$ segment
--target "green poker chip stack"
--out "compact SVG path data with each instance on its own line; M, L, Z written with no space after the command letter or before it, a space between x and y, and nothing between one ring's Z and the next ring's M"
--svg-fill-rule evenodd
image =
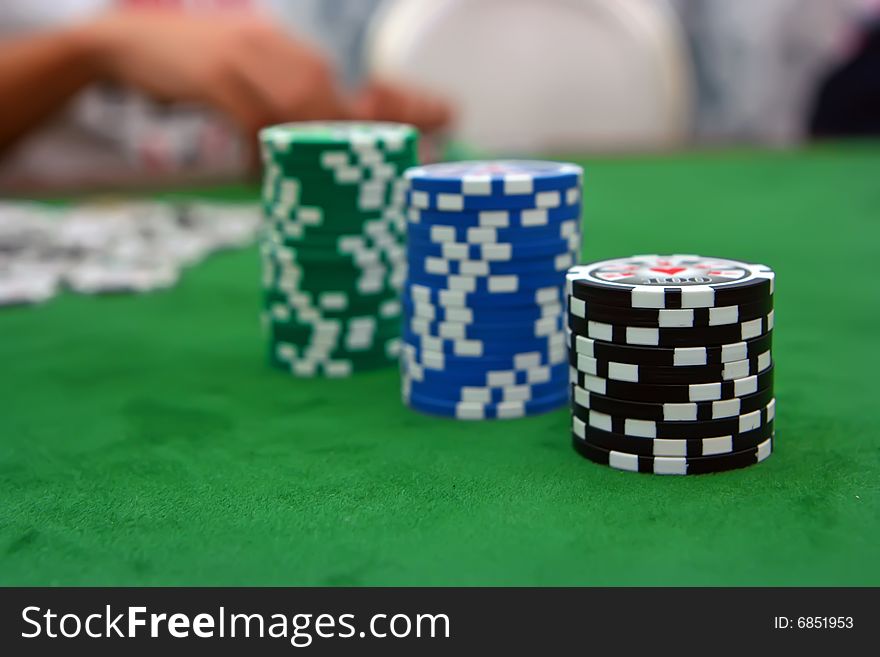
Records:
M403 171L417 164L418 131L409 125L391 123L303 122L268 127L259 133L264 169L262 200L265 220L260 242L263 282L263 324L268 336L270 364L298 376L342 377L363 370L396 365L400 350L401 309L399 295L406 273L404 194Z

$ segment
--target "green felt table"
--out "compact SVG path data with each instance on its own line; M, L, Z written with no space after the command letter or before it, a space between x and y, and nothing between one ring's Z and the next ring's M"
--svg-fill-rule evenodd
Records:
M768 461L751 469L699 477L664 477L615 471L583 460L570 447L567 410L520 420L472 423L428 417L403 408L395 369L363 374L347 380L295 380L267 367L258 320L258 261L255 249L218 255L189 271L174 290L140 296L94 297L64 295L42 306L0 310L0 584L26 585L880 585L880 392L878 248L880 241L880 147L860 144L775 153L747 151L585 161L585 260L652 252L700 253L767 263L777 271L775 356L778 405L776 451ZM213 196L241 199L256 192L246 188L218 190Z

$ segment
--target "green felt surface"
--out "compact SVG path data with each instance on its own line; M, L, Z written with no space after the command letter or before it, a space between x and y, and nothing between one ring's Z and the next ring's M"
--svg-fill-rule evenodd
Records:
M679 479L619 472L581 460L570 448L566 410L522 420L475 424L426 417L402 408L394 369L340 381L292 380L266 367L258 321L258 263L255 250L219 255L187 273L179 287L163 293L102 298L65 295L41 307L0 311L0 584L218 585L880 585L880 445L878 244L880 240L880 148L823 148L797 153L730 153L587 161L585 257L591 259L647 252L693 252L764 262L776 268L777 451L767 462L744 471ZM224 191L229 198L243 198L247 191Z

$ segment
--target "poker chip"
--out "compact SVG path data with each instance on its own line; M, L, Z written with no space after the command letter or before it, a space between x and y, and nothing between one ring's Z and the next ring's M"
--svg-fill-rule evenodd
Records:
M772 346L772 333L767 333L759 338L717 346L705 347L699 346L691 347L657 348L616 345L569 333L570 347L576 353L608 361L656 366L684 367L719 364L748 359L769 351Z
M296 376L346 377L358 371L395 365L401 350L400 322L402 310L399 297L406 274L406 223L403 204L406 185L402 172L417 164L418 131L404 124L343 122L302 122L267 127L259 133L264 167L262 198L264 221L260 244L262 262L263 322L269 345L269 363Z
M582 168L560 162L499 161L442 164L411 168L405 172L406 189L407 275L401 297L403 320L401 367L401 390L404 403L415 411L463 420L506 419L544 413L567 403L569 374L565 304L565 275L577 258L581 249L580 206Z
M684 384L652 384L640 382L636 383L616 381L593 375L575 371L575 382L583 389L616 399L662 403L679 403L723 400L750 395L773 385L773 369L772 365L762 373L732 380Z
M732 453L755 448L773 435L773 421L747 432L736 434L718 435L686 439L648 438L634 439L630 436L613 433L591 427L575 416L572 422L572 432L574 437L599 448L642 456L691 457L712 456Z
M411 168L405 175L411 189L439 193L449 193L467 196L489 197L496 199L529 195L543 191L580 187L583 177L583 168L572 164L531 160L524 161L507 160L503 161L475 161L444 163L423 167Z
M765 316L739 323L717 326L682 328L665 328L623 325L614 325L569 314L568 325L574 334L621 345L674 347L679 346L711 346L747 340L767 334L774 328L775 311L771 311Z
M572 418L571 432L574 449L587 459L622 470L660 474L700 474L742 468L765 460L771 453L776 434L775 366L772 355L774 273L767 266L693 255L650 255L604 261L571 267L566 274L567 339Z
M722 400L698 402L640 402L616 399L586 390L575 384L571 385L571 396L573 408L582 407L625 418L641 419L655 421L681 422L714 420L734 417L763 408L773 399L773 389L768 389L749 395Z
M558 408L566 403L567 397L564 393L526 400L512 400L493 403L485 403L473 401L454 401L433 398L410 390L410 384L404 378L405 386L402 393L405 402L411 409L427 413L462 420L511 419L539 414Z
M515 208L465 211L459 212L454 226L450 226L447 212L432 211L409 207L406 213L406 219L410 225L419 225L427 227L439 225L445 228L453 228L460 234L470 228L485 228L506 229L552 228L561 223L573 220L580 226L580 216L581 208L579 204L557 208Z
M581 319L586 319L587 315L595 321L611 324L625 324L661 328L687 328L720 326L740 323L758 319L769 314L773 309L773 297L769 296L755 303L719 307L680 309L628 309L589 302L589 312L586 307L588 302L572 296L568 299L572 315Z
M576 352L570 352L570 363L573 369L573 374L600 377L610 380L639 383L666 384L708 383L741 379L765 372L772 364L771 353L769 350L751 358L729 362L719 365L714 365L679 367L668 367L616 362L593 358Z
M592 428L629 437L635 437L655 439L700 439L710 436L735 436L752 431L774 420L775 416L775 400L771 399L765 407L733 417L711 420L689 421L663 421L643 420L608 414L576 404L572 408L574 417Z
M446 308L474 309L475 307L482 311L490 308L494 311L505 309L515 312L524 307L533 308L543 308L548 305L555 306L564 302L563 290L558 286L551 286L518 292L506 292L502 294L487 294L469 293L462 290L454 290L447 288L436 288L426 285L406 283L403 293L404 300L408 298L416 302Z
M743 468L762 462L772 454L773 438L768 438L753 448L713 456L689 457L648 456L613 450L603 449L574 435L573 442L575 450L588 459L620 470L669 475L683 475L715 473Z
M577 298L601 304L633 308L673 309L722 307L758 301L774 294L774 273L767 266L736 261L689 255L648 255L602 261L572 268L567 275L567 293Z
M565 220L544 225L506 228L459 225L453 226L436 223L429 225L422 225L415 223L408 223L408 233L411 239L439 243L448 243L489 244L510 242L527 237L534 241L560 239L566 239L571 235L579 233L580 217L574 216Z
M406 203L411 207L420 210L451 212L514 209L524 210L533 209L557 209L572 208L580 204L580 184L576 184L563 188L519 194L491 195L482 195L440 192L432 192L414 189L407 190Z

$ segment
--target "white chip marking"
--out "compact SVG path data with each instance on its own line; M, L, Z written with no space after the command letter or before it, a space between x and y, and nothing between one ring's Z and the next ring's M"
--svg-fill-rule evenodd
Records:
M437 209L441 211L462 211L464 208L464 196L456 194L440 193L436 195L437 205Z
M546 210L540 209L530 209L528 210L522 210L520 216L520 222L523 227L527 227L548 225L549 221L549 216Z
M512 259L512 245L508 243L502 243L498 244L484 244L481 246L482 256L484 260L491 261L508 261Z
M588 321L588 333L589 337L597 340L610 341L612 340L613 332L613 327L608 324L592 321Z
M488 276L488 291L494 293L509 293L516 292L519 288L519 278L515 275L508 275L502 276Z
M487 385L491 387L502 387L516 384L516 373L513 371L507 370L509 371L491 371L487 373Z
M466 386L461 388L461 401L486 404L491 402L492 398L492 394L490 388L478 387L470 387Z
M554 260L554 269L557 271L562 271L566 270L571 267L574 261L574 255L567 253L565 254L561 254L556 256Z
M457 260L468 259L469 253L468 244L452 243L445 243L441 245L441 252L444 258L452 260Z
M694 311L691 309L674 309L670 310L662 309L658 313L658 324L661 328L684 327L693 327L694 323Z
M447 277L447 285L449 289L469 293L475 292L477 287L476 283L477 279L475 277L458 275L451 275Z
M509 419L523 417L525 414L525 406L524 402L518 402L506 401L498 404L496 408L496 414L499 419Z
M741 414L741 402L740 398L736 397L731 399L714 401L712 404L712 419L719 419L737 416Z
M697 421L697 412L698 408L696 404L688 403L668 403L663 405L663 411L664 421Z
M741 324L741 339L746 340L763 335L763 318L759 318L754 320L748 321Z
M683 475L687 474L687 461L685 458L673 457L653 457L653 471L655 474L670 475Z
M595 428L608 432L612 432L612 416L592 410L589 411L589 425Z
M491 195L491 175L466 174L462 178L462 190L463 194L471 196L486 196Z
M727 380L740 379L749 376L750 366L750 361L748 360L725 362L722 369L722 379Z
M556 316L548 316L534 321L534 335L540 337L547 337L556 334L559 330L559 318Z
M443 274L441 275L449 274L449 261L442 258L428 256L424 260L425 272L433 274Z
M541 366L541 352L530 352L528 353L518 354L514 356L514 368L518 370L526 370L532 368Z
M461 274L476 276L488 276L490 272L489 263L481 260L461 260L459 263L459 270Z
M733 451L733 440L732 436L720 436L708 438L702 440L702 454L705 456L720 454L726 454ZM683 443L685 441L678 441Z
M454 343L454 352L456 356L479 357L484 354L483 343L477 340L459 340Z
M473 323L473 311L468 308L450 308L445 310L445 316L448 321L453 321L467 323Z
M569 312L577 317L582 318L586 318L586 302L580 299L574 297L570 297L570 303Z
M658 346L660 341L660 336L659 329L655 328L641 327L626 327L626 341L628 344L643 345Z
M608 362L608 378L616 380L632 382L639 382L639 366L634 364L612 362Z
M575 338L575 350L580 353L593 357L595 355L593 347L594 347L595 341L587 337L576 335Z
M736 397L740 397L758 392L758 377L754 375L748 377L736 380L733 382L734 388L734 393Z
M526 382L532 385L546 383L550 381L551 375L551 370L549 366L540 366L542 367L532 368L526 371Z
M432 242L456 242L456 232L454 227L448 226L432 225L430 229L430 237Z
M441 322L437 328L437 334L446 339L466 339L465 325L457 324L453 324L446 322Z
M673 355L673 362L674 366L693 366L706 365L708 356L706 348L700 347L681 347L675 349Z
M598 372L596 359L582 354L578 354L577 359L577 370L580 372L589 374L596 376Z
M513 195L532 194L534 190L533 177L528 174L509 173L504 175L503 180L504 195Z
M633 454L628 454L612 451L609 454L609 465L617 469L635 472L638 472L638 456Z
M502 391L502 402L508 402L529 401L531 398L531 388L529 385L522 384L505 387Z
M544 304L558 302L560 298L558 288L556 287L539 288L535 294L535 301L539 304Z
M660 309L665 308L665 297L663 288L648 286L635 286L631 292L631 306L634 308L651 308Z
M483 227L487 227L502 228L509 227L509 213L506 211L481 211L478 216L479 225Z
M687 443L681 440L657 439L652 441L653 456L672 457L687 457Z
M535 205L539 208L558 208L561 204L561 194L557 191L546 191L535 194Z
M681 304L683 308L687 308L710 307L714 306L715 293L714 289L708 286L686 286L681 288Z
M607 383L605 379L596 376L585 374L583 377L583 387L587 390L599 394L606 395Z
M725 307L717 307L709 308L709 326L734 324L739 322L739 310L738 306L727 306Z
M456 405L456 409L455 414L458 419L471 419L476 420L485 418L485 408L483 404L468 402L458 402Z
M706 401L711 401L720 399L722 391L722 384L719 382L713 383L693 384L688 386L688 399L693 402Z
M412 207L420 209L428 209L430 206L430 201L429 196L426 192L420 191L412 191L410 197L410 203Z
M654 439L657 435L656 423L652 421L633 419L625 419L624 424L624 435Z
M742 360L748 358L748 345L744 342L732 343L734 344L723 345L721 348L721 361L726 362Z
M497 230L494 228L478 227L469 227L466 232L466 241L469 243L494 243L498 241Z
M757 410L752 412L739 416L738 432L743 433L760 428L761 424L762 410Z

